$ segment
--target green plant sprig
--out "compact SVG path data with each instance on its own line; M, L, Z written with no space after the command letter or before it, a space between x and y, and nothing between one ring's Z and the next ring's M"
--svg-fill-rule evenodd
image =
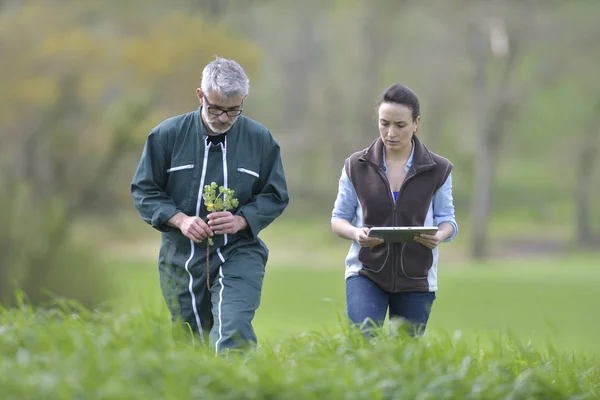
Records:
M203 199L206 207L209 212L227 211L231 211L239 205L239 201L234 196L234 190L223 186L218 186L214 181L209 185L205 185L203 193ZM209 239L209 244L214 244L211 237ZM217 192L217 187L218 189L218 195Z
M220 186L213 182L209 185L205 185L202 196L208 212L230 211L237 207L239 204L238 200L234 196L234 190ZM206 279L207 287L210 291L210 246L215 244L210 236L207 241L206 254ZM217 188L219 189L219 193L217 195Z

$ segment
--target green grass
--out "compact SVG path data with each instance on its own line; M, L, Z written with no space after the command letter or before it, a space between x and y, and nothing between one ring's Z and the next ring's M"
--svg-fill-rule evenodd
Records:
M484 349L464 339L442 335L428 336L417 342L399 335L390 338L382 334L371 342L364 341L361 336L349 330L335 335L306 334L290 336L254 350L227 358L216 357L210 350L171 340L168 327L157 314L135 311L113 315L70 310L42 312L23 307L15 310L0 312L0 385L3 399L214 399L384 399L413 398L423 399L536 398L593 398L600 394L600 372L596 358L586 355L561 353L551 349L546 353L511 338L494 341L492 348Z
M600 324L594 314L600 298L596 289L600 276L594 255L546 260L462 265L448 264L440 271L440 289L427 334L420 342L383 331L373 342L367 342L338 321L344 314L343 270L270 265L265 280L262 303L254 323L260 340L259 349L227 359L215 357L211 350L172 340L168 316L158 286L155 263L113 262L111 268L122 292L108 313L96 313L64 307L64 311L39 311L27 307L0 311L0 390L3 399L185 399L190 398L217 399L374 399L580 398L600 398L600 348L597 339Z
M482 339L482 345L501 334L510 334L539 348L551 343L563 351L575 350L600 354L600 343L597 339L600 329L600 320L594 316L600 304L600 272L597 255L556 257L552 259L490 262L481 264L442 263L438 278L440 288L432 312L429 327L430 334L460 334L471 340ZM345 291L342 268L319 269L288 266L268 265L261 304L255 320L255 327L260 340L270 340L304 332L339 332L339 320L345 316ZM124 311L141 308L153 312L160 311L166 320L167 314L159 289L156 267L151 263L114 265L119 280L126 289L117 306Z
M254 323L259 340L259 349L228 359L215 357L211 350L172 341L169 318L158 284L156 237L134 235L140 228L132 225L120 235L103 234L96 229L78 231L78 239L88 244L95 237L119 290L106 313L92 313L86 310L42 311L26 307L0 311L0 399L186 399L190 398L249 399L377 399L416 398L420 399L521 398L600 398L600 320L596 316L600 301L600 256L596 253L478 263L463 261L461 255L448 257L453 245L442 248L438 278L440 287L425 337L419 341L388 334L387 325L376 340L367 342L341 322L345 317L345 291L342 264L349 244L332 236L327 225L297 224L291 235L282 235L283 226L264 231L271 251L261 302ZM136 236L140 241L127 244L126 239ZM142 244L138 252L131 251L133 245Z

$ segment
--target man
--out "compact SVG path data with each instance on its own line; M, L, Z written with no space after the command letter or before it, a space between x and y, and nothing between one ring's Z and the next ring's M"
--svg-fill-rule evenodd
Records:
M218 57L203 69L201 87L195 90L201 105L197 111L169 118L158 125L149 133L131 188L134 203L142 219L161 232L162 240L159 255L159 269L161 289L173 320L183 322L204 341L206 333L217 353L257 342L251 322L259 305L265 268L269 250L257 234L283 213L289 201L286 182L278 143L264 126L241 114L249 89L249 81L242 67L234 61ZM204 186L213 183L233 190L240 204L231 212L208 212L202 197ZM206 267L207 241L209 237L214 241L210 247L208 285Z

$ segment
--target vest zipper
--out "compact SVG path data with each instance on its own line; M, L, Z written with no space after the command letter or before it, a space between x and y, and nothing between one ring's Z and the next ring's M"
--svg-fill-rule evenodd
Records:
M396 223L396 202L394 200L393 195L391 191L391 187L385 171L380 167L378 170L379 174L382 178L386 186L392 206L392 219L395 225ZM388 252L391 252L391 263L392 283L392 287L395 291L396 283L396 274L395 267L396 263L395 254L395 248L397 247L392 244L388 248ZM382 268L386 267L384 265Z
M406 184L417 175L433 168L434 167L425 168L416 170L411 174L406 176L402 183L398 193L398 197L393 205L393 217L394 225L398 224L396 217L396 207L399 202ZM392 289L395 293L397 291L396 266L396 253L397 247L393 245L392 258L392 269L393 273L392 278ZM391 187L386 176L385 179L388 186L388 190L391 195ZM402 262L401 258L402 256L401 251L399 255L400 259L400 262ZM402 250L405 244L403 242L400 248Z

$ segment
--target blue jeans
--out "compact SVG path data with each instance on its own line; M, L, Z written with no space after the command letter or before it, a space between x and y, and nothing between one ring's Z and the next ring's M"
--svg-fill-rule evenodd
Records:
M390 321L400 317L406 325L410 336L419 336L424 333L435 297L435 292L416 292L390 293L381 289L368 278L360 275L351 277L346 280L346 299L348 316L353 323L359 326L368 335L369 328L382 327L389 307Z

